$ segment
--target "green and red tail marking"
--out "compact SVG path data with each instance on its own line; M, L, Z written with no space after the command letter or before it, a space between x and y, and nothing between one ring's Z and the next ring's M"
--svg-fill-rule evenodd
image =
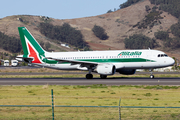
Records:
M41 64L43 63L42 58L42 56L45 57L45 52L46 52L39 44L31 34L25 27L18 27L19 32L22 45L24 54L23 57L26 58L34 58L32 62L31 60L32 63L37 63Z

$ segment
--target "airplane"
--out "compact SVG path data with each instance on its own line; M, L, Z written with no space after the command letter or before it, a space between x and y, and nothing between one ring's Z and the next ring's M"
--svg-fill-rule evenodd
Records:
M17 56L17 60L26 62L33 65L36 65L49 68L63 70L77 70L88 71L88 74L86 74L86 78L88 79L92 79L93 77L92 72L95 72L99 74L101 79L106 79L108 75L113 75L117 72L121 73L119 74L130 75L135 74L137 68L138 69L149 69L151 74L149 78L154 78L154 76L152 72L153 69L157 68L161 68L169 66L171 66L176 62L171 57L167 56L164 52L157 50L146 49L128 50L118 50L96 51L91 51L59 52L49 52L45 51L31 34L27 29L26 27L18 27L20 37L23 49L24 54L22 55Z

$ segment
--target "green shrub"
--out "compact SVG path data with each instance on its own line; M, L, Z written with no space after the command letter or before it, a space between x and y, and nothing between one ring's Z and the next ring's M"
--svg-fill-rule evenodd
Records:
M150 29L155 25L161 24L160 20L158 20L163 18L159 15L163 12L156 11L156 9L153 9L149 14L145 16L145 18L141 23L139 22L135 25L132 27L136 27L137 25L138 29L146 28L145 29L149 26Z
M174 16L178 18L179 18L180 14L179 15L180 11L180 8L179 10L180 6L180 1L178 0L148 0L152 3L150 4L154 4L159 5L159 10L162 10L169 13Z
M135 34L131 36L128 37L130 38L125 38L124 42L125 44L125 48L130 49L145 49L150 48L154 48L159 44L157 44L155 39L152 39L142 34Z
M122 4L121 3L119 7L122 8L120 9L125 8L132 5L133 4L134 4L140 1L141 0L126 0L128 1Z
M111 9L106 12L109 13L113 12Z
M147 93L143 95L147 96L152 96L152 94L150 93Z
M177 23L172 25L170 29L171 29L172 34L177 37L180 37L180 22Z
M80 48L89 47L85 41L84 42L83 36L80 30L77 30L69 25L68 23L65 23L61 26L55 26L49 23L40 23L39 27L41 34L42 34L51 39L57 40L63 42L70 44L78 48Z
M156 39L164 40L164 41L169 38L169 35L167 31L157 31L159 32L155 32L154 35Z
M22 47L20 41L21 40L14 37L10 37L10 36L3 34L5 33L0 32L0 48L4 48L3 49L13 53L17 53L21 51Z
M107 35L106 31L105 33L104 27L103 29L101 26L94 25L94 26L92 30L96 36L97 37L101 39L101 40L105 40L109 38Z

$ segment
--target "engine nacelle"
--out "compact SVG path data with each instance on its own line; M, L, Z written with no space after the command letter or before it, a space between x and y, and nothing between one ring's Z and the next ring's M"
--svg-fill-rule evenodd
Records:
M131 75L135 74L136 70L137 69L120 69L116 71L119 72L121 74L127 75Z
M98 73L102 75L111 75L115 74L116 70L116 69L115 65L111 64L99 64L97 67L97 73Z

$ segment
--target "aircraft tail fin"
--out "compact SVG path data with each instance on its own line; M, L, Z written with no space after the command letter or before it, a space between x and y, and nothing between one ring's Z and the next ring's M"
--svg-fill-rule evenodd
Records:
M23 49L24 54L23 57L26 58L35 58L30 62L33 63L42 63L42 57L45 57L45 52L46 52L35 39L27 29L26 27L18 27L20 37Z

